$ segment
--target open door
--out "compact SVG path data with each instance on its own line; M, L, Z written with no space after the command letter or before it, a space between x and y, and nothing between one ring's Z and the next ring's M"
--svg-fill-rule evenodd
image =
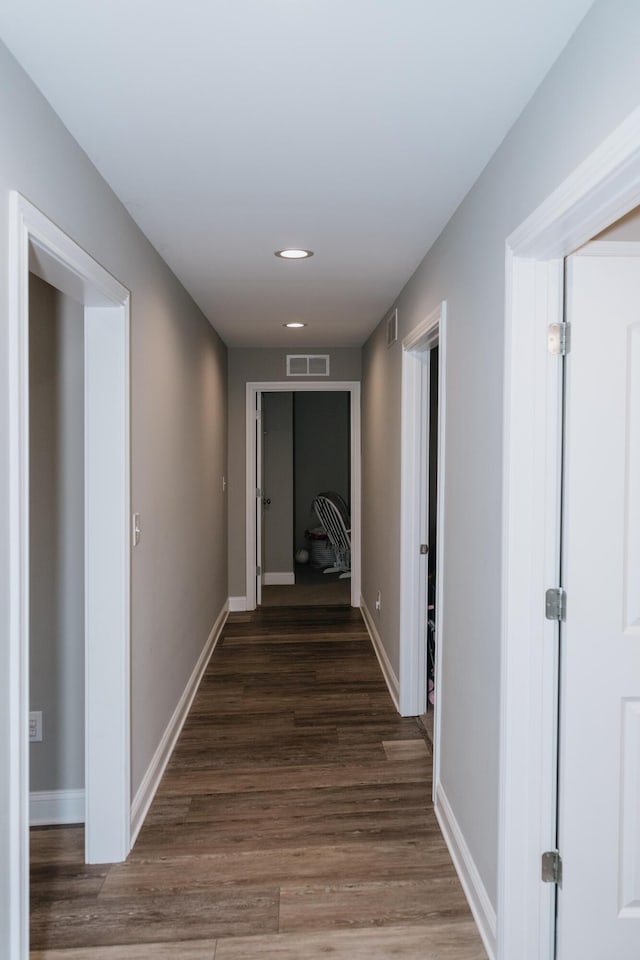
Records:
M566 590L566 618L561 630L561 655L558 841L564 874L558 888L557 957L561 960L580 958L635 960L640 956L640 243L591 243L567 260L567 314L572 339L566 361L566 418L563 539L563 585Z

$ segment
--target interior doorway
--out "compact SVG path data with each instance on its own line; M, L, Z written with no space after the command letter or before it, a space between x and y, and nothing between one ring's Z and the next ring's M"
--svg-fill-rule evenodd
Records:
M506 247L505 440L503 486L503 616L501 700L501 759L497 935L499 960L515 956L528 960L556 957L556 945L569 957L576 953L556 927L557 911L570 893L563 877L559 892L558 875L548 869L541 883L541 854L548 851L551 863L558 863L557 777L558 773L557 698L564 682L558 678L558 643L571 617L581 618L568 591L565 605L545 605L546 591L563 588L563 570L560 564L561 516L563 364L556 355L559 329L565 318L564 260L638 204L640 176L640 111L633 113L508 238ZM629 793L637 790L637 750L626 750L635 721L632 699L638 700L637 689L616 714L619 737L613 748L601 739L609 725L600 723L600 705L583 686L573 694L595 716L596 737L586 736L594 756L610 750L619 759L624 745L628 778L615 784L624 796L613 817L621 829L603 856L594 852L594 839L587 830L580 838L580 861L588 860L595 870L609 877L626 827ZM627 853L609 885L607 906L601 897L597 908L606 911L605 925L615 923L636 939L638 892L628 901L628 893L635 890ZM613 300L606 299L606 309L600 308L596 330L586 337L606 361L633 345L634 335L619 338L612 327L612 343L608 343L608 322ZM593 603L608 616L620 602L624 584L621 577L612 596L602 596L599 582L592 587ZM570 493L600 509L608 500L602 489L590 497L590 476ZM584 531L589 541L588 556L578 558L597 574L599 544L590 535L594 524L590 515ZM634 383L633 363L618 365L616 393ZM579 899L580 924L600 922L588 899ZM584 751L585 733L580 729L580 749L570 760L572 768L588 761ZM634 840L625 847L638 864L637 805L635 801ZM623 493L611 499L611 517L630 505ZM600 470L589 423L590 472ZM629 627L626 612L617 606L616 626ZM588 390L598 402L598 373L590 378ZM562 654L562 671L571 672L571 655ZM628 953L617 947L620 957L637 955L637 939ZM622 418L610 424L612 435L620 433ZM580 643L573 641L573 657L582 657ZM634 399L625 410L626 417L638 409ZM570 346L569 361L574 366L578 357ZM611 643L603 640L603 656L607 656ZM560 703L560 716L565 723L565 706ZM605 813L599 817L601 827L610 816ZM592 799L601 796L589 784ZM631 457L627 477L635 471ZM626 437L632 441L636 427ZM593 657L587 648L584 659Z
M130 844L129 726L130 566L129 331L129 292L38 210L17 193L11 193L10 293L9 312L10 354L10 599L9 672L0 680L9 708L11 734L9 772L11 845L9 871L11 881L10 926L6 933L10 956L26 960L29 953L29 850L30 796L29 755L30 579L31 559L30 530L29 277L31 273L80 305L83 320L84 410L84 553L82 565L84 601L84 788L85 858L90 864L125 860Z
M403 340L402 373L402 459L400 712L406 716L423 716L431 731L434 747L434 793L437 785L440 702L439 694L442 663L442 624L443 560L445 407L446 345L446 306L444 302Z
M247 384L246 430L247 434L246 465L246 507L247 525L246 558L247 609L255 609L261 602L263 585L263 533L264 507L273 507L273 497L264 486L264 451L262 427L265 395L292 394L292 406L298 394L346 394L348 398L349 468L350 544L351 548L349 588L346 601L357 608L360 603L360 384L352 381L306 382L264 382ZM285 560L291 569L276 572L290 579L295 578L295 568L291 562L295 551L295 536L285 548ZM301 506L301 517L305 510L304 500ZM271 504L264 504L262 499L271 500Z
M316 511L317 497L326 492L340 504L346 532L350 532L350 395L345 392L274 392L264 391L261 400L262 480L257 483L263 493L259 504L262 510L261 601L262 606L336 605L350 603L350 555L344 555L342 564L336 564L336 553L328 533Z

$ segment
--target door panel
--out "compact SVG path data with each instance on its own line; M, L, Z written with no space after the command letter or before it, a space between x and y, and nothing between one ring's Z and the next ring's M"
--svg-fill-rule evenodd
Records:
M615 243L590 245L567 262L567 318L571 324L571 349L567 359L563 576L567 597L567 617L562 629L561 674L559 820L559 847L563 861L563 881L558 893L558 957L562 960L637 960L640 955L640 244L625 247L625 256L615 256Z

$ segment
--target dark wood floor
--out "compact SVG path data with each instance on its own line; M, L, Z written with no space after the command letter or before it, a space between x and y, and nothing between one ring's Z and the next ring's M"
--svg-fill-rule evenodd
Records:
M310 608L267 608L255 614L232 614L207 670L180 739L137 842L126 864L86 867L82 861L82 828L32 830L32 960L315 960L329 956L337 960L482 960L486 957L431 808L431 755L417 721L399 718L391 702L358 610Z

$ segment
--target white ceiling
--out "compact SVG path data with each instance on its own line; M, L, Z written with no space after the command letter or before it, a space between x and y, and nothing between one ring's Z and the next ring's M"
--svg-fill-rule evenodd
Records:
M229 346L360 346L385 312L454 211L570 37L593 0L172 0L1 0L0 35ZM312 248L316 256L305 262L280 262L272 252L288 245ZM293 335L281 325L289 319L303 319L309 326Z

